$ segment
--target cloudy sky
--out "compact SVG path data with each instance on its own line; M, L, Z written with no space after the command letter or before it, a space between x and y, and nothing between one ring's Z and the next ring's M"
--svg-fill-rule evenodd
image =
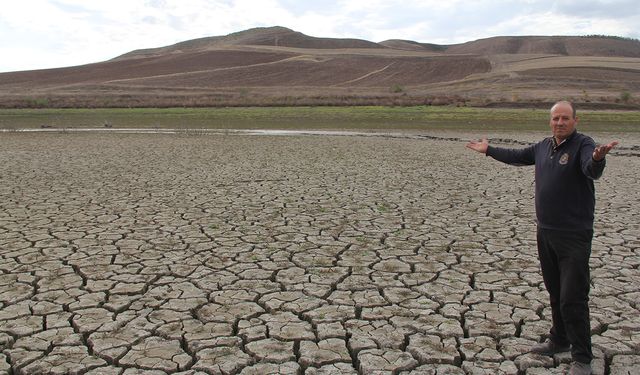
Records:
M12 0L3 2L0 12L0 72L69 66L104 61L135 49L158 47L200 37L223 35L255 27L284 26L311 36L357 38L378 42L389 39L406 39L427 43L450 44L503 35L585 35L596 34L640 38L640 0L559 0L555 1L517 0L326 0L125 0Z

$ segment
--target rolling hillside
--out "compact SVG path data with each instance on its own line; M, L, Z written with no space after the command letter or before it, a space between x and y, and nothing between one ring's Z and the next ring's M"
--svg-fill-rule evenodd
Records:
M594 106L617 108L635 107L634 98L640 97L640 41L608 37L497 37L453 45L440 45L404 40L391 40L378 43L356 39L316 38L282 27L252 29L227 35L191 40L164 47L133 51L105 62L64 68L6 73L0 73L0 107L26 107L41 106L64 107L280 105L438 104L491 105L537 105L563 97Z

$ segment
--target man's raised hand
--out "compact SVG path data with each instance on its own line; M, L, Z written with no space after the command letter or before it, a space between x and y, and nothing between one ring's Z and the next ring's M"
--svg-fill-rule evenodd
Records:
M614 141L610 143L605 145L600 145L595 148L593 154L593 158L595 161L599 161L603 160L609 151L615 147L618 143L617 141Z
M489 144L487 138L482 138L484 139L477 140L473 140L469 141L466 145L466 147L471 149L480 153L486 154L488 147Z

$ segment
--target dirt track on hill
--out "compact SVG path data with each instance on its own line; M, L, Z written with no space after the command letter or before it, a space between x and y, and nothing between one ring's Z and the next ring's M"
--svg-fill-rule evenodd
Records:
M550 358L526 354L528 346L542 339L549 329L550 311L538 267L533 218L533 169L505 166L465 149L457 140L348 136L258 136L223 134L13 133L0 135L0 373L27 374L134 374L144 370L188 374L373 374L468 374L483 371L494 374L543 373L559 374L571 359L566 354ZM640 158L612 154L602 179L597 183L598 205L592 260L591 312L596 374L623 374L640 372L640 226L637 217Z

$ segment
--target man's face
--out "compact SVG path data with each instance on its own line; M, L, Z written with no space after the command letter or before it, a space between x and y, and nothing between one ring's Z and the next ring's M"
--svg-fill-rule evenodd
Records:
M560 103L552 107L550 119L550 126L554 137L560 141L565 139L572 134L578 121L577 117L573 118L573 111L570 105L564 103Z

